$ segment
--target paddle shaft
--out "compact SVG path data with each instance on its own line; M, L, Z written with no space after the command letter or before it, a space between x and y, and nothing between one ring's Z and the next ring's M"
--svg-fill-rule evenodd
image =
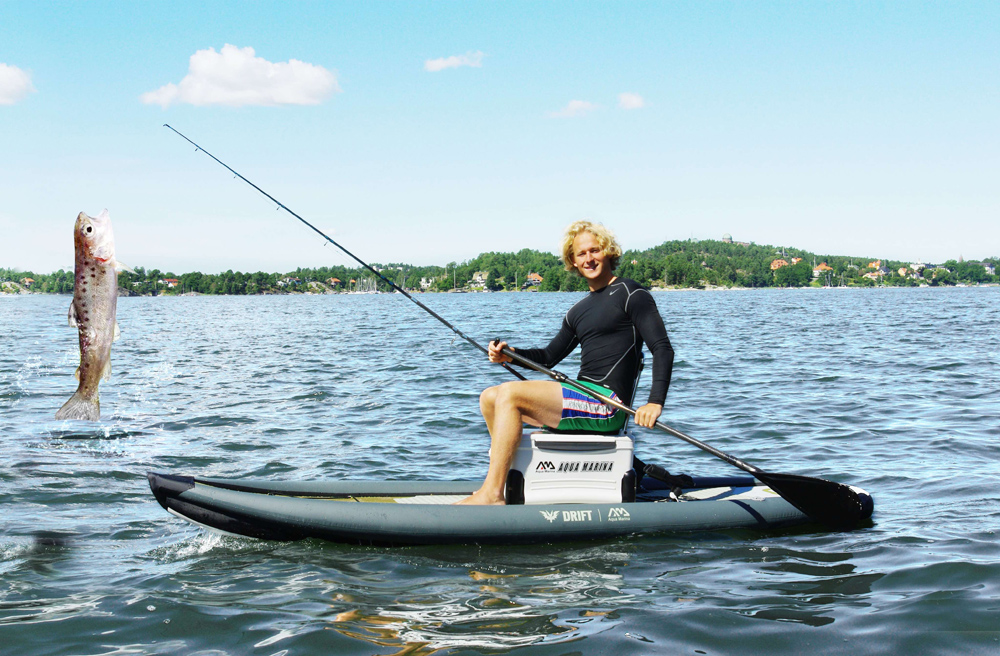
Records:
M380 272L362 260L309 222L252 182L168 124L163 125L193 145L197 150L202 152L276 204L278 208L283 209L354 260L362 266L370 271L396 291L400 293L447 327L457 335L482 352L488 354L488 350L477 342L466 335L456 327L437 313L415 298L404 289L386 277ZM524 376L504 364L505 369L521 380L525 380Z
M520 355L508 348L503 348L502 353L510 357L519 364L549 376L558 382L567 384L584 393L597 399L606 405L625 412L634 417L636 413L634 409L618 401L597 392L581 384L562 373L545 367ZM657 420L655 427L715 456L738 468L755 475L767 475L764 471L681 432Z

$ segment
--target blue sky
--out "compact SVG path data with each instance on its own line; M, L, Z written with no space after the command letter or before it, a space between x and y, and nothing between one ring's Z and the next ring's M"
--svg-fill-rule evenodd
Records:
M0 3L0 265L45 272L72 265L72 226L77 212L110 209L122 262L171 271L283 270L349 261L161 125L171 124L369 262L448 263L492 250L556 249L564 225L584 217L609 224L627 248L645 248L671 239L732 237L829 253L925 261L1000 256L1000 2L591 3L25 2Z

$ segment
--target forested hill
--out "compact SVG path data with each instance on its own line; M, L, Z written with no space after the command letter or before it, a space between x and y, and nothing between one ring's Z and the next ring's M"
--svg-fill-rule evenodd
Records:
M670 241L642 251L625 251L616 273L652 287L779 287L812 285L857 286L892 285L904 286L997 283L997 256L978 263L952 260L939 264L890 261L876 257L841 256L813 253L802 249L713 240ZM583 280L573 272L566 272L558 256L525 248L517 253L484 253L467 262L421 267L398 263L372 265L394 283L410 290L443 291L468 289L566 291L587 289ZM366 269L337 266L312 269L301 268L285 273L245 273L229 271L219 274L185 273L181 274L137 267L135 273L123 272L118 279L120 288L136 294L175 294L179 293L232 294L386 290L390 287ZM0 268L0 292L71 293L73 286L73 272L61 270L47 275Z
M993 257L981 262L963 262L950 260L942 264L894 261L873 257L841 256L815 253L795 248L713 240L674 240L648 249L625 251L616 272L651 287L778 287L814 285L951 285L959 283L998 283L996 269L1000 264L1000 258ZM486 283L500 289L523 283L528 272L537 272L544 278L538 289L546 291L587 289L584 281L573 272L566 272L558 256L523 249L518 253L485 253L470 261L457 265L456 281L469 280L476 271L490 272ZM441 280L442 288L450 288L454 281Z

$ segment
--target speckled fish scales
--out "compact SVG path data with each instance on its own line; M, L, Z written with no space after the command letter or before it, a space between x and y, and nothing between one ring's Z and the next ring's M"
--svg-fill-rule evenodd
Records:
M117 293L117 279L114 238L109 213L105 210L94 218L82 212L78 215L74 229L75 261L74 293L69 312L69 325L77 327L79 336L80 364L76 373L79 384L78 389L56 414L56 419L72 419L96 421L100 419L99 384L101 379L109 379L111 372L111 346L118 336L118 327L116 321Z

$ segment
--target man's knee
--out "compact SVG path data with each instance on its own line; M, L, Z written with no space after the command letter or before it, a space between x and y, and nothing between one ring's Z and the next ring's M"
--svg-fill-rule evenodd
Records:
M498 385L484 389L480 396L480 408L493 408L496 404L498 389Z
M532 401L530 391L517 381L509 381L490 389L495 389L496 393L494 401L496 405L503 407L514 407L520 410L524 409L525 405Z

